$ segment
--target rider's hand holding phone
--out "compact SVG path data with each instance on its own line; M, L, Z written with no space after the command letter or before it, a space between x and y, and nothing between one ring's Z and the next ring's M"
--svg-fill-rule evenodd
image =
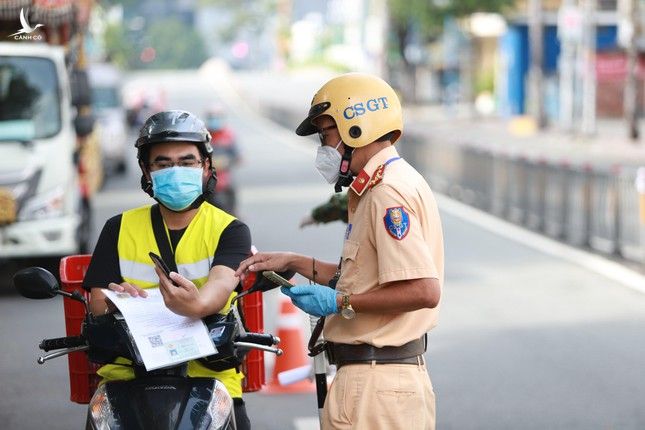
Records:
M148 252L150 257L159 271L163 273L167 279L166 282L159 272L159 291L163 298L166 307L178 315L189 316L195 318L200 318L205 316L202 312L203 305L200 301L200 293L196 285L190 280L175 272L174 281L170 276L171 271L168 266L161 257L152 252ZM214 313L209 311L206 315Z
M170 269L160 256L152 252L149 252L149 255L152 260L157 268L158 268L163 272L173 285L177 286L174 282L170 277Z

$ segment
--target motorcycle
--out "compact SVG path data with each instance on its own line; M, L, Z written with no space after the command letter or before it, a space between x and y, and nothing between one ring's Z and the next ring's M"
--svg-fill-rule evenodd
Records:
M212 378L195 378L187 376L187 361L162 369L147 371L125 319L119 312L103 315L92 315L84 295L77 290L72 293L61 290L57 280L49 271L39 267L30 267L15 274L13 280L15 286L21 295L30 299L48 299L58 295L84 303L86 314L80 335L49 339L43 339L38 348L49 353L38 358L37 363L42 364L49 360L79 351L84 351L92 363L103 364L112 363L118 356L132 360L136 378L132 380L105 382L98 387L89 403L85 430L104 429L177 429L236 430L233 401L222 382ZM280 355L283 351L275 346L281 342L279 338L270 334L246 332L235 306L231 306L232 311L227 315L219 315L205 319L209 334L217 352L205 358L209 363L229 368L239 364L250 349L258 349ZM257 291L264 292L279 286L259 276L252 286L238 295L238 297Z
M214 205L227 212L235 215L237 207L237 198L233 172L241 161L239 150L233 130L225 124L224 117L224 113L222 108L216 107L206 113L205 118L207 128L211 135L211 142L213 149L212 159L218 178L215 191L214 200Z

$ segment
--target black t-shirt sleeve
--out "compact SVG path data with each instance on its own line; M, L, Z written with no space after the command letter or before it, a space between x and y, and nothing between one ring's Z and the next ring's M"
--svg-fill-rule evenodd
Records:
M211 267L218 265L222 265L230 268L236 270L241 262L249 256L251 247L251 237L250 230L246 224L238 220L234 220L223 231L218 244Z
M118 237L121 225L122 215L118 215L109 219L105 224L100 235L93 253L92 258L83 282L83 288L89 291L94 287L101 287L106 288L110 282L122 283L122 279L120 271L118 252Z

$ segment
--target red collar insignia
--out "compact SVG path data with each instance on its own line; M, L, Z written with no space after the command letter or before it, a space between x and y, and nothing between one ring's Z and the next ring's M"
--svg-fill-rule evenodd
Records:
M350 187L357 195L361 196L362 194L367 188L368 182L369 184L370 177L363 169L354 180L351 184Z
M386 164L382 164L377 167L374 173L371 177L363 170L359 173L350 186L351 189L359 196L360 196L367 190L373 187L382 181Z

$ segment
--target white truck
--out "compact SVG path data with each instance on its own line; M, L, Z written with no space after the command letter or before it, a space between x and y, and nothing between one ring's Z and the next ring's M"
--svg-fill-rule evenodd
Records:
M65 255L87 252L91 233L91 197L101 185L103 174L97 135L91 109L91 96L84 49L84 41L94 0L78 0L53 2L0 0L0 274L5 263L36 258L57 272L58 258Z
M0 42L0 267L10 260L24 258L56 257L87 251L90 234L90 214L89 193L82 185L79 164L79 137L91 135L93 128L93 120L90 115L78 115L81 105L89 101L89 89L83 90L86 84L75 82L65 58L65 48L44 43Z
M121 85L123 77L119 69L111 63L91 63L88 67L88 74L92 96L92 110L95 115L99 128L99 134L100 146L105 170L110 173L125 173L127 166L127 158L130 154L128 144L126 110L122 102Z

